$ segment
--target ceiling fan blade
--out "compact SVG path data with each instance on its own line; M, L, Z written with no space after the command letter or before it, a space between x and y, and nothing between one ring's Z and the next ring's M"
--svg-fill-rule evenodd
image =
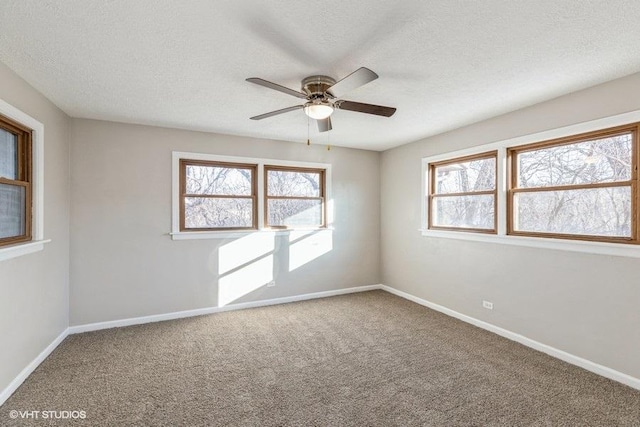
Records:
M332 130L332 126L330 117L325 118L327 119L317 120L316 119L317 123L319 132L326 132Z
M272 82L267 81L263 79L253 77L255 78L250 78L246 79L246 81L265 87L284 93L300 98L305 99L308 97L304 93L296 91Z
M260 115L249 118L252 120L259 120L271 117L277 115L304 108L303 107L303 105L296 105L298 106L294 106L274 111Z
M369 104L361 103L349 101L339 101L334 104L338 108L342 110L346 110L370 114L387 117L391 117L396 111L396 108L389 107Z
M326 90L332 95L338 98L353 90L370 82L378 78L377 74L371 70L365 67L362 67L342 79Z

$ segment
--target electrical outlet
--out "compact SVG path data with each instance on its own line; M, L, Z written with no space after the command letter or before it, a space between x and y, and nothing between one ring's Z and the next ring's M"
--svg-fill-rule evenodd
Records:
M267 285L267 287L275 287L276 285L275 281L270 281Z
M492 310L493 308L493 303L488 301L483 300L482 302L482 306L487 309Z

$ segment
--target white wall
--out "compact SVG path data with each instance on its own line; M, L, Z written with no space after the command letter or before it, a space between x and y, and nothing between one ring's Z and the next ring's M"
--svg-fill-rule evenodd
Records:
M640 379L640 259L627 258L445 239L421 236L421 158L538 132L640 109L640 73L463 128L383 152L381 162L382 281L387 285L627 374ZM483 310L480 302L484 299L494 302L494 311Z
M0 391L4 389L16 376L68 326L69 224L69 118L53 104L0 62L0 98L44 124L44 154L45 158L44 175L44 238L53 240L41 251L0 262Z
M267 268L276 280L276 287L261 286L232 302L246 302L379 283L379 153L334 147L328 152L325 147L295 143L237 137L198 132L79 119L73 119L71 127L72 181L71 282L70 324L76 325L221 305L227 303L220 298L220 288L229 287L219 273L220 259L231 249L239 249L241 254L248 253L263 243L264 236L250 237L244 240L226 239L174 241L167 235L171 225L171 152L180 151L325 163L332 164L332 196L335 209L335 230L332 234L331 250L290 272L288 235L275 238L275 254L273 260L266 260ZM327 241L306 247L312 252L323 248ZM249 271L254 262L251 256L247 261Z

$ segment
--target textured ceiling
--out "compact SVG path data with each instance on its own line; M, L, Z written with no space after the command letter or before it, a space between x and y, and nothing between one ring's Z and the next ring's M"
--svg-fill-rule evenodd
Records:
M146 124L302 142L307 138L307 118L301 110L260 121L251 121L248 117L301 103L296 98L245 82L247 77L259 77L299 90L302 77L322 73L338 79L365 65L381 77L349 94L344 99L396 107L398 112L390 119L345 111L334 112L330 144L366 149L383 150L629 74L640 71L640 11L637 1L552 0L524 1L502 0L303 1L117 0L0 0L0 59L71 116ZM328 138L311 125L311 140L325 144Z

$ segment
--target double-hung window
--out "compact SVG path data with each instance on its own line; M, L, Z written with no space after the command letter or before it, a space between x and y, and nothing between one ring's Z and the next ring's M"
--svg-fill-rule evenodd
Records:
M508 200L508 234L519 235L628 243L638 243L637 219L638 215L637 155L638 143L638 125L634 124L565 138L509 148L510 168Z
M32 155L31 130L20 124L0 115L0 246L32 240Z
M429 163L428 209L428 229L469 231L487 233L496 233L496 188L497 152L493 151L476 155L450 159L444 161Z
M257 164L242 164L182 159L180 163L180 231L217 230L232 230L253 229L257 228L257 186L256 182Z
M325 226L325 171L321 169L314 169L271 166L265 166L265 227L276 228L299 227L311 227L315 228Z

